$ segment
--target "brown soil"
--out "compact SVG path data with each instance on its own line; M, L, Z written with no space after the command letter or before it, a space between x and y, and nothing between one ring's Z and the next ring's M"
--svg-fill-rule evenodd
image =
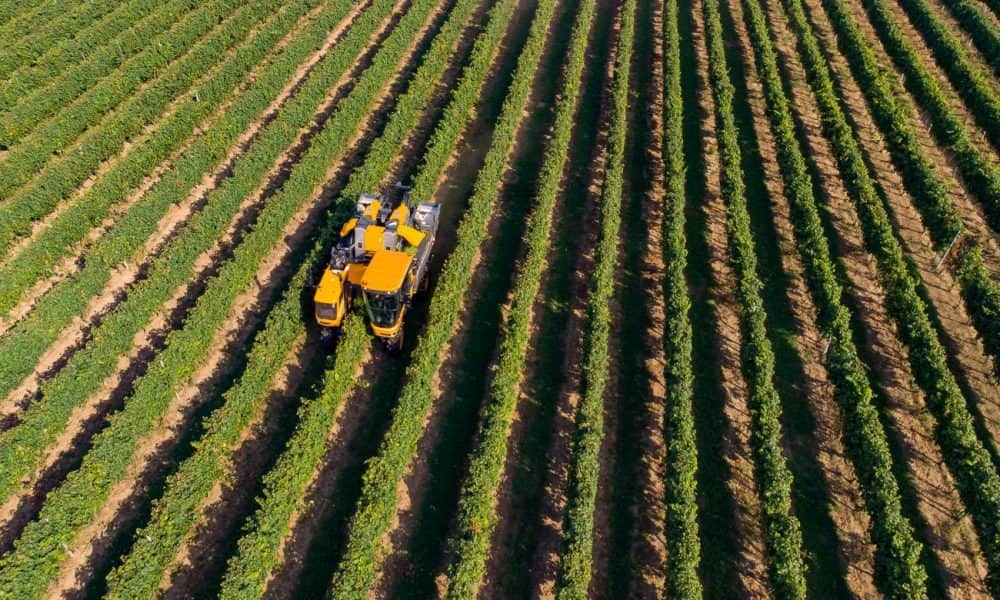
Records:
M660 598L664 593L667 552L665 534L666 489L662 459L665 454L664 410L667 400L666 384L664 374L666 359L664 348L665 300L663 296L663 274L665 269L662 246L663 202L665 195L665 168L662 155L663 127L663 40L662 1L653 1L650 6L652 26L652 52L647 61L635 63L650 69L647 103L642 118L634 121L649 130L645 155L648 167L642 172L648 183L643 206L643 222L650 224L641 272L641 279L650 326L644 340L645 371L648 381L637 440L642 449L640 461L635 470L638 493L632 510L635 520L630 551L630 561L634 568L629 596L639 598Z
M71 274L79 270L85 254L91 246L111 229L120 217L131 209L174 165L206 130L210 128L232 104L236 95L245 91L258 76L263 66L286 47L315 15L322 11L325 6L321 4L304 14L261 63L254 67L235 89L234 94L223 102L196 127L189 138L158 165L122 201L111 208L108 216L88 232L82 240L74 245L71 253L53 268L53 275L39 281L23 295L19 303L9 314L6 319L0 318L0 335L4 334L31 311L42 296ZM144 247L142 258L158 253L167 240L173 236L193 213L195 204L221 175L230 170L235 159L259 132L263 124L274 117L278 108L286 101L294 87L300 83L306 71L301 67L262 115L250 125L215 172L206 175L201 185L181 202L175 203L165 217ZM16 242L0 262L6 263L34 242L41 231L51 226L69 205L76 202L109 168L113 158L104 162L99 169L73 196L62 203L51 213L35 224L31 235ZM302 67L311 67L367 2L356 6L331 33L326 42ZM186 94L170 104L162 117L147 126L143 134L134 145L139 145L142 139L176 110L176 105L191 94ZM125 142L125 149L119 158L123 158L133 143ZM210 73L198 80L200 84Z
M865 113L866 120L861 120L852 106L852 118L862 126L861 142L866 152L877 168L878 177L887 193L897 231L909 256L915 263L929 297L943 327L942 341L955 360L956 376L968 383L987 428L991 433L994 449L1000 442L1000 394L992 376L992 366L965 309L958 284L946 268L937 268L941 256L935 252L910 195L906 194L902 182L875 128L868 128L870 113ZM957 180L940 150L934 144L926 128L917 124L916 129L925 153L937 164L939 173L953 181ZM982 232L985 227L968 197L959 186L953 185L950 197L966 221ZM857 2L848 0L847 4L883 66L891 65ZM900 89L895 97L912 104L911 98ZM850 71L836 69L842 82ZM983 244L989 256L991 244Z
M785 434L792 453L814 453L822 471L823 483L829 498L827 510L836 528L838 557L844 568L848 588L855 597L875 597L879 595L874 580L874 547L869 538L870 517L865 510L858 480L843 447L843 421L823 361L826 342L815 321L817 312L804 278L804 267L796 248L790 206L777 160L776 144L765 109L766 103L756 66L752 45L745 27L742 2L731 0L729 4L742 51L748 85L748 100L753 113L754 129L758 138L765 175L765 185L771 199L771 210L781 252L782 264L787 279L789 304L795 321L796 344L805 374L803 386L815 424L813 435L796 437L786 430Z
M726 483L734 499L736 535L740 549L740 560L737 566L742 597L769 597L767 562L761 518L761 514L749 444L751 418L747 402L748 392L741 373L740 345L741 341L740 324L735 295L735 276L729 264L727 235L725 227L726 208L721 197L719 160L716 133L714 100L709 78L707 51L701 1L693 4L695 30L691 33L696 45L699 103L702 110L702 144L706 168L707 195L704 201L713 283L710 291L716 322L716 342L722 390L725 396L724 411L728 425L721 450L725 455L731 476Z
M318 222L317 216L329 205L331 198L320 193L325 186L320 186L316 193L318 200L303 207L286 226L284 240L278 243L261 265L253 283L237 298L231 311L232 317L216 334L206 360L187 385L177 392L165 419L182 424L189 417L198 399L203 398L214 385L227 357L237 354L238 341L250 335L259 312L254 307L274 294L274 280L280 281L288 267L288 254L308 235L309 223ZM74 438L87 438L102 419L104 405L109 403L105 392L110 382L121 377L123 381L115 385L115 394L123 397L110 400L120 402L129 389L135 373L120 372L109 377L101 391L90 398L85 406L76 410L89 416L75 416L70 422L78 425L63 432L47 453L43 469L22 488L25 492L11 498L0 511L0 522L11 523L7 516L16 508L18 514L35 510L47 488L58 483L58 477L50 474L66 468L51 462L84 442ZM246 211L259 208L287 176L286 170L304 150L306 143L328 117L356 73L348 72L332 87L315 122L299 131L298 141L277 160L274 169L254 193L247 196L228 233L197 261L196 270L204 275L214 272L217 264L232 252L233 245L245 229ZM145 463L162 440L166 448L176 441L176 434L165 424L144 442L145 451L137 453ZM352 150L331 162L326 181L342 178L356 159ZM176 320L158 315L150 327L139 336L155 331L163 338ZM194 303L195 298L185 298L186 290L180 290L167 304L167 313L173 312L175 304ZM378 44L380 32L376 32L355 70L365 68L369 54ZM361 128L346 147L352 148L371 136L370 125ZM383 89L382 98L389 96L396 86L392 80ZM383 21L383 30L400 15L398 10ZM372 114L385 111L380 101L380 108L372 108ZM127 488L127 478L120 483L119 488ZM117 504L111 500L105 508ZM117 497L128 491L118 490ZM124 357L119 365L130 361Z
M923 535L943 568L950 594L960 597L974 597L984 595L986 587L981 583L986 572L970 518L966 516L953 479L943 466L944 462L933 436L933 419L926 410L921 393L913 380L904 348L897 338L893 321L886 312L884 293L879 282L875 259L865 251L860 224L852 201L845 188L830 146L822 134L822 126L814 96L805 82L805 75L793 46L795 38L788 26L785 14L776 3L766 3L779 53L792 83L790 99L804 132L808 153L814 160L830 218L837 234L832 241L843 262L848 281L848 291L853 298L858 316L866 325L864 331L872 368L877 376L891 431L907 459L908 483L913 489L921 516L926 523ZM857 89L847 97L854 116L863 116L863 101ZM824 39L831 40L828 28Z
M328 53L367 3L362 3L349 13L330 33L322 46L296 70L295 74L268 107L241 136L222 163L213 171L205 174L201 183L191 190L184 200L173 205L159 222L156 230L136 255L133 262L127 262L111 274L109 281L102 293L89 301L83 319L77 318L61 333L57 341L43 354L33 373L0 404L0 421L8 422L18 417L20 412L37 393L43 380L53 375L86 340L90 329L121 302L128 287L143 276L163 248L207 201L208 194L220 185L231 173L234 163L249 147L263 128L276 118L281 107L301 85L320 59ZM241 216L258 195L251 195L241 206L234 221L238 224L230 227L228 237L241 230ZM341 94L345 83L343 78L333 89L338 91L328 97L328 103ZM359 56L364 56L374 48L378 33L372 35L369 47ZM172 312L178 298L187 293L182 291L172 299L174 305L167 305L166 314ZM296 144L300 144L308 129L303 129ZM140 340L149 340L145 332ZM148 343L137 341L137 347ZM155 330L156 326L148 327L146 331ZM198 265L204 265L206 261L200 260ZM358 60L359 65L366 61ZM276 164L283 164L283 159Z

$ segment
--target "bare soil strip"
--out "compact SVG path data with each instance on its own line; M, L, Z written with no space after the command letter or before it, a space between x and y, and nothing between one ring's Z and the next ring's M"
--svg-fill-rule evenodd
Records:
M725 400L724 411L727 422L723 447L719 449L725 457L730 473L727 486L735 502L736 520L734 524L740 552L740 561L737 568L741 597L769 597L767 562L759 501L749 443L751 419L747 403L748 392L742 376L740 351L741 335L735 296L735 276L729 264L727 235L725 227L726 210L721 197L719 155L715 136L714 101L709 83L706 40L700 0L692 2L695 27L693 34L697 58L698 96L702 111L702 144L708 190L702 206L707 219L707 237L711 254L712 284L709 294L713 301L716 326L716 350Z
M235 88L231 97L222 103L197 126L189 138L150 172L139 185L130 192L123 201L110 209L107 217L89 231L83 239L74 245L71 253L53 267L53 275L39 281L23 295L18 305L7 315L0 319L0 336L6 332L30 312L42 296L71 274L76 272L92 244L113 227L119 217L131 209L162 177L205 131L211 127L233 102L236 96L246 90L271 58L281 53L314 16L326 8L326 4L321 4L305 14L275 46L266 58L249 72L242 82ZM202 184L181 201L175 204L159 224L155 233L145 245L140 261L158 252L186 221L194 209L196 202L228 173L237 156L245 150L262 127L276 116L277 110L298 86L315 63L341 35L346 27L368 3L362 2L355 6L331 32L322 46L300 66L288 83L259 117L249 126L217 169L204 175ZM34 242L41 231L50 226L61 212L57 210L36 223L32 234L14 244L2 262L10 261ZM82 186L73 197L62 204L74 202L102 176L111 164L106 160L97 173ZM151 125L146 130L160 125L162 119ZM136 265L140 272L145 263ZM137 141L125 143L129 145L141 143Z
M628 570L620 575L630 580L626 589L608 589L609 593L627 593L631 597L646 598L663 597L667 552L665 536L666 492L662 459L665 453L664 412L667 396L664 372L666 361L664 346L665 300L663 296L663 259L662 240L665 169L662 153L663 127L663 1L654 0L639 8L650 20L649 32L637 31L636 64L632 70L636 85L645 85L645 90L639 89L636 106L646 106L631 121L636 137L630 160L635 164L628 168L639 179L631 183L633 202L640 204L637 225L645 228L645 247L636 251L641 261L636 274L643 299L643 320L638 324L646 329L641 346L644 397L637 415L638 431L633 435L625 430L619 440L619 453L625 445L637 445L636 449L618 460L634 459L634 466L621 465L620 469L625 477L634 478L629 509L633 525L629 533ZM630 243L629 236L624 236L622 247ZM635 343L623 336L624 343Z
M48 489L57 484L62 474L85 448L90 437L101 423L107 410L120 403L129 392L133 381L144 371L144 366L151 360L169 331L181 325L184 315L195 303L207 280L230 255L267 199L282 183L290 166L304 150L309 140L322 126L346 91L359 69L363 69L379 41L407 4L407 0L401 0L392 14L386 17L378 31L373 34L354 71L345 74L329 91L316 116L316 120L299 131L295 142L276 161L271 171L254 192L245 198L226 233L196 261L196 278L175 293L146 328L136 336L136 343L130 353L121 357L116 371L106 378L100 389L74 411L68 421L69 425L49 448L38 472L22 486L22 491L10 498L0 509L0 521L6 528L4 539L13 536L42 502ZM247 315L247 307L237 302L235 312L239 316L228 325L235 328ZM268 280L258 273L258 286ZM290 250L285 243L276 248Z
M823 191L827 215L836 233L832 241L842 264L858 320L862 322L865 343L871 365L877 377L889 431L909 470L900 484L912 490L922 523L915 523L932 552L949 594L958 597L982 597L986 592L983 580L987 571L981 556L971 520L966 515L956 487L933 436L933 419L924 405L922 396L910 372L905 350L899 341L892 321L886 311L884 293L879 282L875 261L865 250L860 224L852 202L845 188L831 148L824 136L815 97L806 83L804 72L794 47L794 38L779 3L769 2L765 5L783 65L791 83L790 92L807 148L815 166L814 172ZM845 99L855 115L863 101L857 89Z
M231 312L232 318L216 332L208 355L186 385L177 390L155 433L140 442L127 475L114 488L94 521L78 533L68 560L61 567L59 577L50 588L49 593L65 594L77 588L94 561L107 550L105 541L109 532L131 519L131 506L142 494L144 486L135 486L136 482L148 478L156 457L168 451L176 443L179 432L187 426L192 412L201 400L214 389L232 351L244 343L252 331L254 322L263 317L254 318L276 293L280 283L293 267L289 260L291 253L306 238L336 195L325 193L328 184L323 183L314 191L316 201L303 207L286 226L284 238L263 261L256 277L256 283L238 297ZM422 27L404 53L395 73L382 87L377 105L346 147L355 148L371 136L376 114L386 115L399 85L414 66L416 50L444 13L447 3L443 1L431 11ZM351 156L341 156L331 164L324 179L325 183L345 177L352 163Z
M200 184L189 191L185 198L171 207L159 222L156 230L145 243L134 262L124 264L113 274L102 292L88 301L84 317L74 320L40 359L34 371L0 405L0 420L10 423L37 393L42 381L51 376L85 343L92 328L97 326L102 318L126 299L128 287L143 278L151 263L170 240L174 238L193 215L204 207L210 193L230 175L235 161L246 152L262 129L276 118L281 107L297 91L313 68L334 46L357 15L368 3L361 3L332 30L321 48L302 64L282 91L256 121L246 130L221 164L213 171L205 174ZM180 298L185 298L205 274L219 259L211 259L240 235L244 225L262 205L258 193L247 198L236 215L221 244L207 252L198 263L201 274L184 289L179 290L162 312L160 316L173 314ZM332 89L317 116L321 118L330 113L334 101L344 94L352 75L344 78ZM370 44L360 55L354 74L358 73L386 29L382 27L372 35ZM137 340L133 356L148 346L151 332L160 331L161 323L151 323ZM287 155L278 159L268 179L274 179L289 161ZM310 125L300 131L293 148L300 148L312 130ZM263 185L258 192L267 188Z
M868 534L870 517L866 512L858 481L842 444L843 422L823 360L825 341L816 323L817 310L812 301L804 276L804 268L796 247L789 204L776 155L775 142L766 112L766 103L756 66L753 47L745 27L742 4L738 1L727 1L741 48L749 93L747 99L753 113L753 126L759 141L773 224L781 251L781 264L786 277L788 302L795 324L795 343L802 361L804 398L785 398L785 404L805 404L813 422L814 429L809 436L799 435L786 425L789 453L795 462L795 455L814 454L823 481L795 480L798 486L823 485L829 503L824 507L799 507L799 511L826 511L834 523L837 539L827 541L836 545L835 550L844 569L848 589L855 597L876 597L878 593L874 579L874 547Z
M978 425L985 428L991 438L983 440L996 458L1000 438L1000 390L992 377L992 367L964 305L958 284L946 266L937 267L941 257L935 251L911 196L907 194L860 91L839 51L834 52L835 46L827 43L825 50L840 87L850 97L857 91L859 103L847 102L851 117L858 126L860 142L885 193L898 234L908 255L916 266L931 304L941 325L942 341L951 354L950 366L958 377L975 415L979 411ZM891 65L859 5L848 1L856 21L869 40L869 44L888 70ZM944 175L956 180L945 159L934 145L925 127L918 126L916 131L925 133L922 146ZM976 215L971 202L958 186L953 186L950 196L966 222L970 220L970 215ZM808 2L811 17L821 32L833 32L819 2ZM910 97L901 90L895 97L912 103ZM980 229L985 227L980 220Z

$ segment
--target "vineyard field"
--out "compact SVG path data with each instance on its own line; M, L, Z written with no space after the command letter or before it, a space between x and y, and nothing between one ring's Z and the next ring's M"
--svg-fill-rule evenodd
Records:
M445 598L720 598L1000 598L1000 1L988 0L170 0L0 0L0 600L44 598Z

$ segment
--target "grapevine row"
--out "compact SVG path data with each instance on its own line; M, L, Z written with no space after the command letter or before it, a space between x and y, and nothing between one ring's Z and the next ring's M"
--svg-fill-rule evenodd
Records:
M663 200L664 326L666 404L664 414L666 449L664 458L666 506L664 529L667 543L666 596L679 598L701 598L702 589L698 574L701 553L699 534L697 495L698 455L693 412L692 327L689 315L691 303L686 282L687 244L685 229L685 167L678 0L666 0L663 4L664 42L664 115L663 154L665 165L665 196Z
M155 231L162 216L176 200L178 190L189 190L202 180L203 174L217 168L231 146L283 88L302 60L322 44L328 32L350 9L350 0L338 0L331 9L322 13L307 35L287 47L269 68L264 69L245 92L237 96L234 103L204 135L196 141L166 175L91 248L83 268L52 289L31 315L0 339L0 396L4 396L30 372L38 358L80 310L78 298L89 298L101 292L115 269L124 262L142 260L143 241ZM276 121L287 125L286 134L275 134L276 126L264 130L262 137L271 150L269 156L275 157L291 140L291 134L309 120L316 105L304 105L290 111L298 116L291 120L280 113ZM349 35L337 46L349 55L341 58L340 70L350 68L349 60L358 51L382 17L364 17L354 28L363 32ZM339 71L331 70L324 76L316 76L321 83L307 84L299 94L317 103L321 93L320 88L310 90L310 86L331 85L341 76ZM242 169L248 168L252 163L245 162L235 165ZM262 164L267 160L262 156L252 164ZM212 242L207 239L199 248ZM294 98L290 105L299 106Z
M866 245L877 261L888 310L897 324L901 339L906 346L913 374L926 395L927 404L937 421L936 432L948 465L955 477L975 523L990 572L988 583L993 593L1000 593L1000 478L987 450L976 435L973 420L953 374L948 370L946 355L928 315L928 308L918 291L918 282L909 269L903 249L894 235L891 222L866 165L858 143L835 94L831 73L800 0L784 0L798 39L799 50L823 117L824 132L831 142L846 185L859 211Z
M475 597L483 578L491 540L498 521L495 504L496 492L500 485L508 449L508 437L525 369L533 309L536 303L549 252L552 215L563 177L579 99L588 39L595 8L595 0L586 0L580 4L571 35L554 124L543 159L535 205L528 222L523 244L528 249L518 273L497 362L497 368L490 386L482 418L483 424L469 466L458 504L456 530L448 542L455 560L448 568L448 597L457 599Z
M11 102L1 104L0 121L0 142L12 147L17 141L30 134L37 125L58 112L98 83L105 77L119 69L137 54L150 49L150 41L155 41L177 23L195 14L192 10L199 5L191 0L172 0L153 8L136 6L144 12L130 14L135 21L135 14L144 14L131 27L127 35L115 40L102 40L103 46L89 57L84 56L81 49L66 58L76 63L75 67L50 79L28 80L34 91L23 96L17 95L17 88L13 81L5 85L4 93L16 95ZM30 73L39 65L28 64L11 74L11 78L23 72Z
M774 354L767 334L761 282L758 275L754 241L746 205L745 191L737 129L733 113L734 89L728 73L717 0L704 0L704 8L712 88L715 96L716 131L721 159L721 193L726 205L726 222L731 260L737 280L736 294L740 310L742 370L749 390L748 402L751 414L750 443L753 455L763 518L765 543L770 557L770 576L776 597L803 598L806 594L800 523L792 513L791 490L793 480L782 451L781 402L774 385Z
M1000 146L1000 102L992 76L970 60L966 49L948 25L936 16L925 0L900 0L901 5L916 28L921 31L929 46L937 56L939 66L947 73L958 93L967 95L967 105L977 121L995 146ZM892 23L892 19L886 20L885 2L878 2L872 6L880 21ZM898 26L893 23L889 29L898 30Z
M26 23L10 22L0 30L0 39L5 40L5 45L0 51L0 79L4 78L19 66L30 63L54 44L73 35L76 31L91 24L99 18L101 14L110 10L115 6L114 0L100 0L93 2L39 2L40 8Z
M224 395L224 405L211 416L205 434L194 454L182 464L168 482L164 495L155 502L150 523L136 534L132 552L108 580L112 595L126 598L143 597L155 592L164 571L168 567L184 537L192 535L201 515L198 507L215 484L230 477L229 458L249 425L258 420L267 407L269 384L302 332L301 321L301 296L316 262L320 261L326 244L318 244L293 278L282 299L270 313L263 331L257 336L245 370L239 382ZM409 131L416 127L430 94L444 70L454 42L461 33L475 3L465 0L456 5L425 57L420 68L397 105L388 128ZM395 155L403 141L395 137L392 144L379 144L384 135L373 146L363 169L371 170L372 159L386 151ZM499 14L504 24L507 15Z
M871 105L878 125L885 133L890 150L938 248L943 250L953 237L964 229L948 196L948 186L922 151L915 130L916 116L896 99L887 80L872 51L851 19L842 0L827 0L826 5L851 67ZM880 0L870 0L875 4L873 11L877 25L890 36L889 48L905 73L908 86L915 90L934 120L932 131L947 143L971 191L980 199L990 224L996 230L1000 230L1000 168L994 158L984 156L972 145L967 132L952 111L933 77L920 62L886 12L877 10ZM1000 312L1000 283L993 281L974 245L963 245L958 250L956 274L961 285L963 299L988 353L992 356L996 373L1000 373L1000 329L996 317Z
M11 151L8 161L0 165L0 186L19 189L10 195L0 216L0 243L7 243L16 238L31 233L31 222L46 215L63 200L71 196L82 183L96 171L104 160L119 153L130 136L138 136L147 125L157 119L172 100L191 86L220 60L230 47L242 41L258 21L280 4L277 0L261 0L236 11L181 59L164 66L162 76L116 109L107 119L102 119L106 96L100 85L30 135L28 139ZM84 135L71 146L71 151L49 163L51 153L74 140L82 130ZM200 28L198 20L180 29L189 33ZM85 132L90 117L100 122ZM158 62L165 57L158 55L145 57ZM132 71L134 77L144 76L140 71Z
M980 51L987 64L991 66L995 73L1000 77L1000 34L983 7L967 0L943 0L955 18L967 32L976 48Z
M69 66L78 72L81 59L86 60L87 53L100 52L104 54L110 66L125 52L113 47L111 55L106 52L109 44L129 44L129 37L139 35L135 25L150 16L158 3L151 0L142 0L138 2L121 3L102 20L83 30L79 34L52 47L32 63L18 68L5 78L0 93L0 107L10 107L30 92L58 77Z
M880 582L890 596L902 598L926 597L926 572L920 560L921 546L914 536L913 527L903 513L899 485L893 474L893 462L886 433L881 423L866 369L852 337L851 315L843 303L843 290L836 277L830 246L825 236L813 190L813 185L797 136L791 107L783 88L776 55L759 0L745 0L747 25L756 50L756 60L767 100L767 111L775 137L775 144L787 195L792 207L792 219L798 248L806 268L805 275L818 311L818 324L830 343L824 359L845 423L845 440L860 481L869 514L875 516L871 521L871 535L876 547L876 566Z
M12 146L5 161L0 164L0 194L7 198L30 197L45 189L30 185L38 171L85 132L81 142L59 162L72 164L83 162L90 167L85 172L88 176L111 151L92 141L96 134L124 140L124 134L137 135L144 123L159 115L166 103L218 59L206 60L201 56L217 52L219 43L237 32L241 38L248 29L247 18L263 16L267 3L261 0L235 11L231 4L237 0L214 0L191 12L173 28L168 27L142 52L133 57L118 70L79 96L63 97L59 89L44 90L43 99L3 116L0 142ZM57 99L61 102L52 106L57 112L49 117L46 99ZM139 120L135 113L144 103L152 103ZM131 100L127 108L120 107L109 116L108 112L127 99ZM47 199L44 215L56 201ZM78 178L70 182L71 190L83 180ZM43 119L36 119L31 113L41 110ZM112 149L116 150L122 145L120 140ZM205 45L207 35L213 41ZM6 140L17 140L15 146ZM153 85L142 87L149 80Z
M540 63L556 1L543 0L539 4L525 45L520 56L492 138L492 143L474 184L474 191L458 229L457 244L442 268L430 305L426 328L417 341L393 417L376 457L368 462L356 511L351 521L345 552L332 582L331 597L364 594L375 583L381 566L382 536L389 529L397 507L397 487L416 451L426 414L435 396L432 389L434 374L440 365L442 349L450 337L459 316L465 294L470 284L479 248L487 233L487 225L499 193L497 182L503 180L531 91L534 75ZM414 194L423 198L430 190L414 187ZM417 177L416 183L430 180Z
M324 374L319 397L307 404L301 413L300 421L285 451L264 481L264 490L260 505L239 545L239 553L231 560L221 595L227 598L241 598L261 594L267 579L281 564L280 548L289 531L289 518L300 506L312 476L326 451L326 437L335 420L341 401L357 383L354 376L370 339L362 318L350 315L341 334L334 366ZM506 18L512 9L509 0L505 0L492 9L486 34L478 39L449 105L438 123L415 179L418 183L414 188L419 198L427 197L456 146L488 74L491 61L503 38ZM366 161L366 169L355 173L342 194L345 206L356 193L370 189L367 185L384 177L386 165L374 162L370 170ZM376 158L374 151L368 161Z
M989 225L995 231L1000 231L1000 165L992 155L982 153L972 144L969 132L953 112L937 82L908 43L883 0L867 0L876 28L885 39L887 49L902 72L907 85L932 118L931 130L952 154L970 192L979 199ZM914 197L922 202L919 207L951 205L945 183L938 178L931 163L923 156L913 126L917 122L912 112L896 101L869 47L861 43L854 30L845 37L855 51L859 74L868 85L864 91L872 97L879 124L886 132L893 155L902 167L904 179ZM995 281L982 263L982 258L972 245L963 245L958 249L956 263L961 267L956 270L966 305L987 352L992 357L995 371L1000 376L1000 285ZM927 220L932 234L940 247L947 243L954 230L960 230L961 224L956 215L946 227L934 227L934 220ZM903 0L907 3L924 7L920 17L931 19L924 0ZM1000 108L1000 96L990 95L994 107ZM991 134L1000 141L1000 129Z
M135 258L134 254L147 237L136 235L141 231L155 231L157 220L176 197L178 189L161 182L151 192L148 202L163 201L160 212L139 212L132 210L88 253L84 268L79 272L65 279L38 304L37 310L7 333L0 342L0 394L6 395L25 377L30 374L37 360L72 319L76 315L86 314L87 306L79 299L89 298L100 292L111 273L122 261ZM268 43L274 41L269 35L259 38L255 37L254 42ZM89 207L94 210L100 210L102 202L98 199ZM198 181L201 175L188 172L184 176ZM65 227L51 229L48 234L58 234L65 231ZM95 191L111 192L103 182ZM43 251L58 252L57 248L42 246ZM12 278L10 284L15 285L24 279ZM79 216L79 210L69 211L69 216ZM37 254L33 252L25 256L30 261ZM178 177L170 177L166 181L177 183ZM283 132L275 135L291 136L293 132ZM275 157L279 150L273 146ZM50 236L44 235L41 240L47 240ZM110 185L117 180L107 180ZM142 157L142 153L137 152L136 156ZM82 210L86 206L76 205Z
M592 573L594 516L600 467L599 457L604 431L604 399L608 374L611 364L609 354L609 339L611 323L611 304L614 291L621 217L624 159L628 126L628 97L635 27L635 0L627 0L623 3L611 94L608 142L607 165L599 203L599 230L587 304L581 391L575 422L575 434L569 468L569 488L565 514L564 549L559 569L557 595L561 599L586 598Z
M113 486L128 474L139 441L152 432L169 407L175 389L190 378L212 345L215 330L231 318L234 299L254 281L262 261L275 249L292 217L306 206L326 180L330 164L346 153L348 141L359 131L384 87L395 78L397 66L406 56L411 43L433 15L433 0L416 1L384 44L369 67L315 138L282 187L273 194L252 229L209 285L181 328L169 332L164 350L137 381L132 394L121 411L109 419L109 426L96 436L80 467L49 495L37 519L27 526L11 551L0 560L0 590L19 598L35 597L44 592L81 528L90 523L104 505Z
M144 142L115 164L53 221L51 225L31 240L30 244L12 259L0 264L0 315L5 315L16 306L26 290L41 279L52 275L55 267L93 227L103 220L110 209L127 198L154 169L191 138L199 124L216 113L220 106L231 107L233 93L254 67L270 53L279 39L285 35L306 12L318 4L320 0L303 0L278 12L250 39L235 50L210 77L179 103L175 111L158 126ZM214 123L201 126L206 130L213 129Z
M101 322L89 344L74 355L57 375L42 384L44 403L33 403L25 413L21 424L0 435L0 498L6 498L17 488L19 479L32 471L57 432L63 429L74 408L84 402L116 368L119 356L129 351L136 335L179 287L187 283L195 274L195 262L228 228L245 198L259 189L286 150L294 142L299 129L310 124L328 92L353 65L356 55L367 45L370 34L392 9L394 1L379 0L359 18L341 46L326 55L297 94L284 106L278 116L259 136L250 150L235 162L234 175L210 193L204 210L194 217L183 234L172 240L151 264L147 277L131 289L127 300ZM344 114L343 104L339 104L337 113ZM78 304L68 301L70 308Z
M156 10L137 32L147 35L146 39L135 38L123 47L117 45L103 54L81 62L80 70L71 70L0 113L0 143L15 150L20 142L30 147L39 143L38 131L41 126L62 123L62 128L53 131L61 134L60 145L52 146L53 151L77 137L84 127L72 129L73 121L66 122L65 112L75 107L77 111L96 106L88 112L74 113L87 120L82 125L93 125L118 103L127 98L172 61L198 44L198 40L231 14L236 8L225 0L214 0L199 7L193 0L174 0ZM8 193L24 182L28 175L6 166L2 172L3 191ZM107 64L94 59L111 60Z

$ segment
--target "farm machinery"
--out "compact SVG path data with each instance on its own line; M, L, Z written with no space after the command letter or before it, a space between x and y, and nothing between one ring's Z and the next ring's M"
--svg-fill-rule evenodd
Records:
M355 213L343 226L314 294L315 317L325 334L331 334L339 329L358 294L362 298L369 322L375 335L381 338L390 352L397 352L402 347L404 317L415 295L427 287L427 268L438 225L439 208L437 204L426 202L412 203L410 188L397 183L377 194L363 192L357 201Z

